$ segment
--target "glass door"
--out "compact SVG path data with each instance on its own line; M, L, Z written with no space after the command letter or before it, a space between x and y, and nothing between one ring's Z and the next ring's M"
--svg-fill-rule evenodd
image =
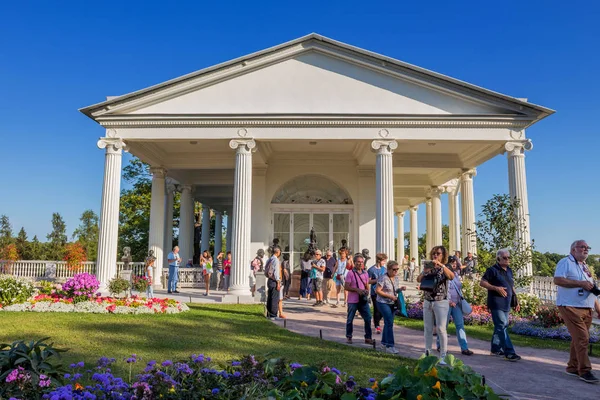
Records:
M300 270L300 259L302 256L308 249L310 241L311 217L311 213L294 213L292 225L293 227L293 253L292 258L294 270Z
M289 255L291 250L290 246L291 240L291 213L274 213L273 222L273 238L279 239L279 245L282 250L282 254L286 253Z

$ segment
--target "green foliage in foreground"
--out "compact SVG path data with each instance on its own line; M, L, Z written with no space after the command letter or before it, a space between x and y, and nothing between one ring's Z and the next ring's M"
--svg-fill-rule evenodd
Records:
M315 339L299 335L278 327L264 318L262 305L206 305L190 304L190 312L171 315L127 315L60 313L3 313L0 334L0 342L7 343L23 339L38 339L51 335L56 347L71 349L63 356L64 364L80 362L93 363L102 356L120 359L136 354L144 360L186 359L191 354L203 353L209 355L218 363L252 354L259 356L281 357L301 363L317 365L324 361L356 377L361 383L374 376L383 376L403 364L413 364L414 361L378 352ZM114 372L121 374L125 372L117 366ZM133 372L139 372L146 363L138 363L139 369Z

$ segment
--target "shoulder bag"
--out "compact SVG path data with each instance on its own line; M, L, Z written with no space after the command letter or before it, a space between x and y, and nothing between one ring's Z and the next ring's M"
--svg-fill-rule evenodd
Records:
M459 295L460 301L460 308L464 316L470 315L472 312L472 307L464 297L462 293L462 290L458 288L453 281L452 279L450 282L454 286L457 291Z
M419 289L423 291L431 292L435 292L434 291L438 284L438 281L437 274L428 274L423 276L420 283L419 284Z
M368 294L366 295L359 295L359 306L363 306L369 303L370 299L369 295ZM361 280L359 274L358 276L354 270L351 271L354 275L357 282L357 288L360 289L358 282L359 282L363 283L363 287L366 291L367 289L367 284L363 281Z

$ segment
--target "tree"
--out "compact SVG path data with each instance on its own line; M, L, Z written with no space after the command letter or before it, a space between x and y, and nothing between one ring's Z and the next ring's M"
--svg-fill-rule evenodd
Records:
M134 260L144 260L147 254L149 238L149 223L151 199L151 175L149 169L149 165L134 157L127 166L123 170L123 179L133 186L129 189L121 191L120 208L119 244L118 242L119 253L122 253L122 248L127 246L131 248L131 255Z
M44 244L39 241L36 235L35 235L30 243L29 242L30 259L35 260L44 260L46 259L45 252L45 248Z
M70 270L74 271L78 271L82 269L82 263L87 261L84 245L80 242L74 242L66 245L65 250L65 255L63 260L66 261L67 267Z
M515 273L517 286L527 285L530 279L524 272L528 264L532 262L533 241L528 243L518 239L522 229L526 226L524 220L519 215L520 204L517 198L512 199L506 194L501 195L496 194L482 206L482 211L476 224L476 231L471 234L476 237L478 250L477 254L479 269L485 268L494 264L497 250L505 248L510 250L511 258L511 267Z
M3 248L9 244L13 243L13 238L12 227L9 220L8 216L4 215L0 215L0 248Z
M48 242L47 247L47 257L51 260L62 260L64 256L65 246L67 242L66 225L62 217L59 213L53 213L52 220L52 232L47 235Z
M96 213L92 210L87 209L83 212L80 218L80 226L73 232L73 238L82 245L88 260L95 261L97 256L97 250L99 231L98 223L99 219Z
M29 250L29 244L27 239L27 235L23 226L17 236L15 242L17 250L23 260L31 260L31 254Z

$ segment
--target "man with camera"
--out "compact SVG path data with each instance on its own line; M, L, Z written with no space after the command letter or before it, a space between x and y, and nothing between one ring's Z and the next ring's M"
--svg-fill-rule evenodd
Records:
M571 336L570 355L566 370L567 375L575 376L587 383L596 384L600 382L591 371L592 367L587 351L589 342L589 332L592 322L592 311L596 304L597 296L600 291L595 285L592 274L585 262L588 256L590 248L585 240L578 240L572 243L569 256L559 261L555 271L554 282L557 286L557 297L556 302L560 315L564 321Z
M348 291L347 306L348 307L347 314L346 331L347 343L352 344L353 326L353 321L357 311L359 312L364 322L365 336L365 343L372 344L371 313L369 303L369 295L370 291L369 284L369 276L365 268L365 259L362 254L358 253L354 257L354 269L348 272L345 281L345 290Z

